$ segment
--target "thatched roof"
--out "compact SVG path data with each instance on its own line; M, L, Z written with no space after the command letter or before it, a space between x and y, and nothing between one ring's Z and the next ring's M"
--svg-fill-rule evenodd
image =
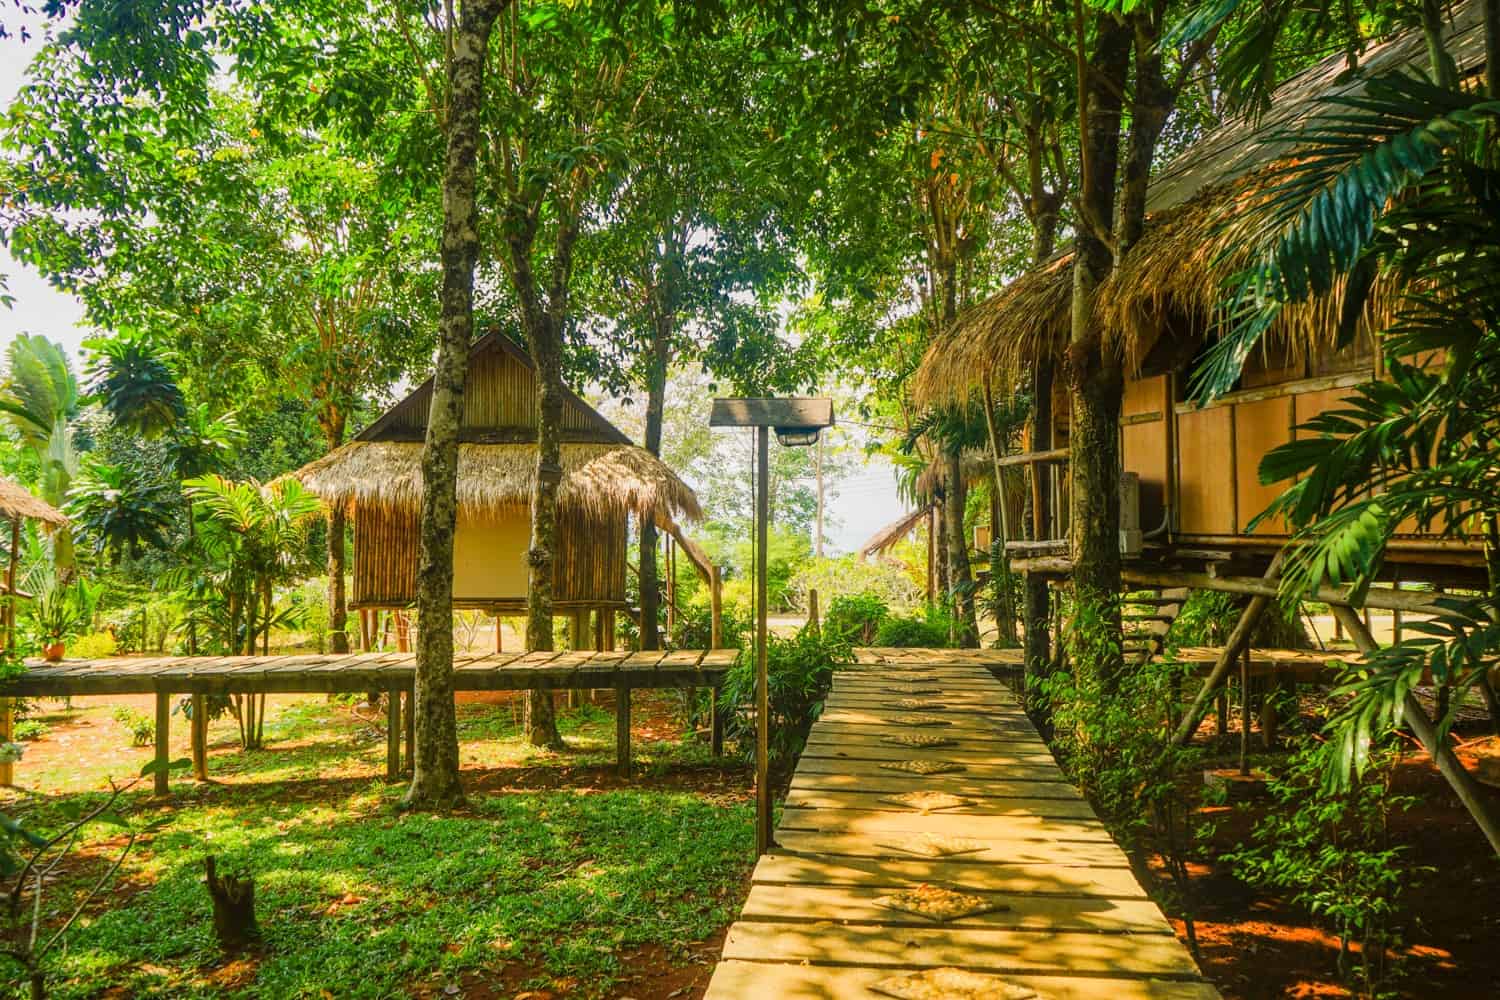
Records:
M869 538L859 550L859 557L863 560L874 554L883 552L894 546L919 526L929 515L933 508L929 505L904 515L894 522L881 529Z
M1335 55L1289 80L1276 91L1270 109L1260 119L1233 119L1187 149L1151 179L1146 232L1095 295L1095 321L1132 369L1137 369L1173 316L1173 334L1200 337L1211 330L1227 278L1248 264L1248 240L1230 224L1248 203L1265 196L1298 146L1298 136L1315 125L1328 98L1358 95L1371 76L1425 63L1425 43L1420 31L1410 31L1365 51L1357 74L1348 74L1343 54ZM1065 252L964 313L946 334L933 342L912 382L914 400L920 407L964 399L985 380L1011 381L1036 357L1062 358L1070 335L1072 256ZM1270 333L1297 352L1336 334L1342 291L1321 300L1285 310ZM1461 72L1472 72L1485 61L1479 3L1460 6L1447 27L1448 44ZM1377 288L1371 298L1371 320L1392 310L1392 290Z
M7 519L26 519L37 520L50 527L62 526L68 523L66 516L12 480L0 476L0 515Z
M559 506L565 511L580 510L602 517L629 513L665 524L679 517L697 521L703 516L695 494L664 464L645 450L631 445L564 443L561 447L562 480L559 489ZM416 509L422 496L421 442L353 441L291 474L330 505ZM535 478L537 449L534 444L461 444L459 450L457 496L461 509L493 515L527 509Z

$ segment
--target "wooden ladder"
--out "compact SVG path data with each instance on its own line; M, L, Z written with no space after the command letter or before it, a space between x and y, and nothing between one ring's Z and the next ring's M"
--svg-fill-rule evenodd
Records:
M1164 650L1166 637L1172 624L1185 606L1189 593L1187 588L1155 588L1124 601L1122 607L1123 652L1128 663L1144 664Z

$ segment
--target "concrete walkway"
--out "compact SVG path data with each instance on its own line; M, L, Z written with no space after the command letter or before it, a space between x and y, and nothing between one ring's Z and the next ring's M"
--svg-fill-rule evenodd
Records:
M1218 997L1131 872L1126 858L1057 765L1009 691L992 677L983 651L862 650L858 666L841 671L794 776L776 834L777 847L759 861L741 918L731 927L706 1000L861 1000L885 996L925 1000L1190 998L1204 1000Z

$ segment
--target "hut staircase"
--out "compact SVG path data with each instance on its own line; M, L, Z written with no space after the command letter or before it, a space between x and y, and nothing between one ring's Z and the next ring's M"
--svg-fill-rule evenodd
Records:
M1122 617L1123 651L1128 662L1142 664L1164 651L1166 638L1172 625L1185 606L1189 593L1187 588L1158 588L1134 592L1123 603Z

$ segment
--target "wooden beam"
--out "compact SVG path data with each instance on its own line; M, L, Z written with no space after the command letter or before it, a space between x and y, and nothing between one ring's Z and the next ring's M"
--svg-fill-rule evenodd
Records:
M1203 573L1127 567L1122 572L1122 579L1127 583L1151 586L1184 587L1275 598L1278 593L1276 585L1254 577L1221 577ZM1383 588L1371 588L1365 593L1363 607L1431 614L1441 613L1441 609L1429 602L1429 595ZM1348 606L1352 596L1335 588L1323 587L1303 599Z
M1000 457L994 464L1003 467L1047 463L1065 463L1069 461L1070 448L1064 447L1040 451L1018 453Z

